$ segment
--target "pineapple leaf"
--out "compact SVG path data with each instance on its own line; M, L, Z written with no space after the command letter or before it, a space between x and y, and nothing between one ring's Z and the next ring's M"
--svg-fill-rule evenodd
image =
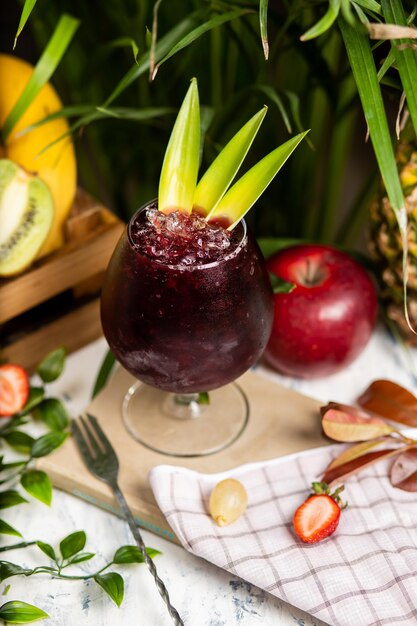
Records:
M383 101L370 43L366 35L353 28L341 18L338 21L356 83L365 117L368 125L369 133L382 178L392 207L397 219L403 250L402 264L403 276L404 311L406 321L410 329L415 332L410 323L407 304L407 292L408 270L407 260L408 252L407 225L407 215L404 197L399 176Z
M267 111L266 106L257 113L239 130L222 150L207 170L197 186L194 198L194 206L199 212L205 216L210 215L223 196L230 185L242 163L258 131Z
M160 176L158 196L158 209L167 213L173 210L179 210L186 213L191 213L196 186L199 162L200 134L200 118L197 80L193 78L177 117L167 146Z
M230 225L227 229L232 230L237 223L242 219L266 188L299 144L309 131L306 131L297 135L286 142L267 155L240 178L229 190L208 217L211 220L221 220L225 219Z
M392 40L391 44L401 81L406 97L407 103L411 118L416 133L417 135L417 95L415 89L417 82L417 57L415 51L408 44L407 39L401 39L397 40ZM401 2L390 0L382 0L382 6L386 22L392 24L407 26L407 19Z

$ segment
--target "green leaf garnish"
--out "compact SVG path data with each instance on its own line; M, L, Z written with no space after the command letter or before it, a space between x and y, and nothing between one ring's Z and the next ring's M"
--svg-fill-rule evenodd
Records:
M57 448L64 442L68 435L68 433L64 432L52 432L38 438L34 443L32 447L31 454L32 458L39 458L47 455L51 452Z
M31 413L32 409L42 402L45 395L45 390L41 387L30 387L28 400L22 410L18 414L19 418L28 414Z
M6 433L3 437L8 444L17 451L25 454L30 453L33 444L35 439L26 433L21 431L13 430L13 431Z
M239 130L222 150L207 170L199 182L196 189L194 199L194 210L205 216L209 215L215 208L227 190L233 180L254 140L267 111L266 106L257 113Z
M28 470L23 473L20 483L28 493L35 498L47 505L50 506L52 499L52 484L50 478L44 471L36 470Z
M126 545L119 548L115 553L113 559L113 564L122 564L141 563L145 562L141 552L137 546L130 545ZM161 553L154 549L146 547L146 552L150 558L152 558Z
M39 418L53 431L63 431L69 424L67 412L64 406L60 400L56 398L48 398L35 408L32 417Z
M34 622L49 617L49 615L37 607L21 601L10 601L0 607L0 619L1 619L10 624L18 624Z
M51 560L56 561L56 557L55 552L52 546L51 545L41 541L37 541L36 544L42 552L48 556Z
M27 500L22 497L17 491L13 490L9 490L0 492L0 509L8 508L23 503L27 503Z
M61 375L64 368L66 355L66 349L63 347L59 347L45 356L38 366L36 370L42 380L47 383L52 382L58 378Z
M158 208L163 212L169 212L173 210L179 210L186 213L191 213L198 174L200 133L200 119L197 80L193 78L180 109L173 128L166 151L160 176L158 198Z
M67 559L73 556L79 552L84 548L86 541L86 535L84 531L76 531L63 539L60 543L60 548L61 554L64 559Z
M308 132L306 131L295 136L271 152L255 165L234 184L228 191L216 207L207 217L210 220L225 220L230 224L228 228L230 230L242 219L266 188Z
M0 519L0 534L5 534L20 537L22 537L22 534L7 523L4 520Z
M119 608L123 600L124 592L124 583L123 579L119 573L112 572L102 575L97 575L93 578L99 586L104 590L115 603Z

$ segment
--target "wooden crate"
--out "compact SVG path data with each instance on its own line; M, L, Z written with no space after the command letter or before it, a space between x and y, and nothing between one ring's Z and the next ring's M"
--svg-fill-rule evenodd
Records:
M99 337L101 333L99 310L99 295L104 273L113 250L124 228L124 224L107 209L98 203L84 191L79 190L66 225L66 244L56 252L36 262L22 274L8 279L0 279L0 331L1 359L22 364L31 371L45 354L58 346L63 345L71 352Z

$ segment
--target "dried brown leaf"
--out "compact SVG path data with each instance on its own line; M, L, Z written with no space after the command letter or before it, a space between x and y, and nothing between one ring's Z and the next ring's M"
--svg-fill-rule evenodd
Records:
M364 409L375 415L379 415L389 420L413 427L417 427L417 398L410 392L398 384L388 380L375 380L358 399L358 404Z
M327 436L334 440L342 442L351 442L366 441L384 436L391 433L395 430L383 420L375 415L371 415L361 409L351 406L334 403L330 403L327 407L322 407L321 411L322 415L322 424L323 430Z
M325 471L321 479L324 482L330 485L336 482L343 482L346 478L371 465L380 460L385 459L398 454L408 448L405 447L401 448L391 448L370 452L344 464L332 469L328 468Z
M391 483L394 487L410 492L417 492L417 448L411 448L401 454L395 461L392 466L390 475Z
M370 23L367 26L368 32L371 39L384 40L407 39L417 39L417 28L392 24Z

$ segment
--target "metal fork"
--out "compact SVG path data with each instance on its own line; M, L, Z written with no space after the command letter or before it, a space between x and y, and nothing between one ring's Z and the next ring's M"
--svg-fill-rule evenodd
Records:
M184 626L184 623L180 617L178 612L171 604L168 591L165 585L158 575L154 562L147 553L145 545L125 498L118 484L118 478L119 462L115 451L99 425L96 417L87 413L87 420L80 416L80 421L83 426L82 430L76 420L72 420L72 431L81 454L87 467L93 475L110 486L114 493L124 516L127 521L145 562L153 577L159 592L175 625Z

